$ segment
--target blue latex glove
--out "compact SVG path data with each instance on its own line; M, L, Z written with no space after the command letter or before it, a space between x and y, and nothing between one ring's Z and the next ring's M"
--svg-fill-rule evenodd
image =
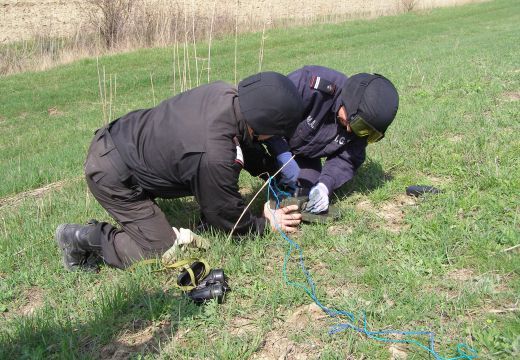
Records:
M278 185L283 186L287 188L295 190L297 185L298 176L300 171L300 169L298 165L294 159L291 160L292 154L289 152L283 152L276 157L278 166L281 167L288 161L289 161L287 165L282 169L281 174L282 175Z
M320 213L327 210L329 205L329 192L326 186L322 183L319 183L311 189L309 195L309 200L305 210L312 213Z

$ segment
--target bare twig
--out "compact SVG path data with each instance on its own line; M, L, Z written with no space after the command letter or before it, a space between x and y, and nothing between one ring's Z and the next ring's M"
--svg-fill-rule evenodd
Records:
M262 66L264 54L265 37L265 33L267 21L267 19L264 19L263 29L262 31L261 40L261 44L259 52L259 65L258 72L261 72L262 70Z
M178 92L177 91L176 80L176 73L177 75L176 67L178 67L178 50L177 35L178 17L176 17L175 20L174 36L173 51L174 55L173 56L174 79L174 93ZM179 69L178 75L180 78L180 66ZM179 82L180 84L180 79L179 78Z
M13 254L12 257L18 256L26 251L30 248L40 244L48 240L46 239L44 239L37 242L31 243L26 247Z
M153 74L154 73L150 72L151 89L152 90L153 104L154 108L156 105L156 101L154 87L153 78Z
M238 17L240 4L240 0L237 0L236 6L235 21L235 39L234 58L234 79L236 85L237 83L237 57L238 37Z
M207 80L209 84L210 82L211 60L211 48L212 36L214 21L215 16L216 4L217 0L214 0L211 21L209 36L208 49L208 56L207 65L208 75Z
M516 245L506 249L502 250L504 252L508 252L516 249L520 247L520 244L518 244Z
M175 48L175 44L174 42L173 49L173 92L171 93L175 94L176 92L176 87L177 89L176 82L176 57Z
M520 308L517 307L515 308L496 309L492 309L488 311L488 313L499 314L501 314L511 312L516 312L520 311Z
M192 87L191 78L190 61L189 48L188 35L187 14L186 2L184 2L184 30L185 36L184 47L186 56L185 57L185 62L184 67L187 74L187 88L191 88Z
M195 62L196 72L196 86L200 86L199 79L199 71L197 53L196 41L195 26L195 7L194 0L192 0L192 33L193 45Z
M295 155L293 155L288 161L284 163L282 167L276 171L274 175L270 176L270 177L262 186L253 197L249 203L247 205L241 214L239 218L233 227L228 237L228 241L230 240L234 231L246 212L249 208L252 203L263 189L267 186L271 180L272 179L285 168L286 165L294 159Z
M104 102L103 100L104 114L104 125L106 126L108 123L108 117L106 113L108 111L106 110L107 104L107 98L106 79L106 73L104 65L103 68L103 94Z
M109 118L108 116L109 122L112 120L112 113L113 95L112 76L113 75L109 74Z
M99 64L99 59L97 56L96 60L98 79L98 83L100 100L102 109L103 117L103 121L106 125L107 120L106 122L107 117L106 110L103 93L103 89L102 85L100 69Z

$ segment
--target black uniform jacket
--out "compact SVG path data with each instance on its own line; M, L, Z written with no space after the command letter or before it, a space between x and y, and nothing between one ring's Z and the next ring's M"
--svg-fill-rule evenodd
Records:
M239 108L236 88L223 82L217 82L195 88L164 101L154 108L134 111L113 122L110 126L110 132L116 147L127 166L132 170L134 180L153 197L172 198L194 195L200 206L203 217L211 225L225 231L230 231L245 208L245 204L239 192L238 181L242 165L237 153L237 147L233 139L236 136L243 145L245 137L245 124ZM248 210L235 230L238 235L250 231L262 233L265 226L265 218L255 218Z
M277 154L290 149L293 154L308 158L326 158L318 181L326 185L330 194L352 178L356 171L365 160L367 143L365 138L359 138L355 134L347 132L336 119L336 115L341 105L340 93L347 79L345 75L335 70L320 66L306 66L289 74L288 77L298 89L304 104L304 117L298 126L294 134L289 140L285 148L281 144L273 151Z

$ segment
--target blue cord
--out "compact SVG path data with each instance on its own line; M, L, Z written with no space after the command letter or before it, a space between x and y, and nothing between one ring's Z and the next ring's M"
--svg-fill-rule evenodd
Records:
M304 264L303 250L299 245L288 237L281 229L278 223L275 222L275 227L289 246L284 258L283 269L283 276L286 283L291 286L299 288L305 291L312 300L328 315L333 318L338 317L346 317L350 321L332 326L329 330L329 334L333 335L346 330L351 329L366 335L368 338L383 342L392 343L403 343L416 345L433 355L436 360L456 360L463 359L470 360L478 358L478 354L476 350L463 343L457 344L457 357L445 358L435 351L434 347L435 339L435 334L430 331L405 331L393 330L371 331L367 330L367 324L366 313L362 311L363 323L363 327L358 327L353 324L357 322L355 315L351 312L329 308L323 305L316 296L316 286ZM305 276L307 285L289 280L287 276L287 264L294 248L298 251L300 268ZM269 180L269 185L267 193L268 202L270 198L269 194L272 192L276 201L276 210L280 205L280 200L279 195L286 197L284 192L280 191L272 181L272 176ZM422 336L428 336L429 340L429 347L416 340L412 339L393 339L383 336L385 335ZM273 218L275 219L273 211Z

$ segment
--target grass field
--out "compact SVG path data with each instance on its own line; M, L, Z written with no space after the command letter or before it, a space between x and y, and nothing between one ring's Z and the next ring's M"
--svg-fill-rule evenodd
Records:
M303 247L305 262L317 286L317 295L323 304L359 314L365 311L370 329L428 330L436 332L436 350L445 358L455 357L458 342L474 347L483 359L512 359L520 357L520 261L518 245L520 241L520 62L520 4L515 0L497 0L492 2L370 20L266 32L262 69L286 73L306 64L320 64L351 74L364 71L381 73L393 80L402 95L397 119L384 140L368 148L368 158L353 182L346 185L334 200L344 215L334 226L302 226L302 232L292 238ZM329 336L329 326L343 322L320 313L303 290L285 285L281 272L287 244L277 233L238 242L226 240L226 234L206 234L214 244L205 256L215 267L224 267L233 289L223 305L212 303L198 307L184 299L178 290L165 285L167 276L142 270L132 273L104 267L99 274L65 273L53 236L57 225L64 222L84 222L92 217L110 222L110 218L88 193L82 174L82 164L94 130L103 124L96 59L86 59L45 72L20 74L0 79L0 358L205 359L429 359L427 352L414 345L381 343L349 330ZM112 119L136 108L148 107L178 91L180 79L173 80L172 49L153 49L99 59L99 69L105 69L108 89L112 78ZM211 78L234 82L234 37L213 43L211 51ZM261 34L242 35L238 42L238 78L257 72ZM190 226L198 216L197 205L189 199L160 202L175 226ZM404 195L406 185L431 184L444 190L438 195L415 200ZM262 184L244 173L241 182L249 196ZM290 279L303 280L295 255L287 263ZM199 56L206 56L207 46L199 43Z

